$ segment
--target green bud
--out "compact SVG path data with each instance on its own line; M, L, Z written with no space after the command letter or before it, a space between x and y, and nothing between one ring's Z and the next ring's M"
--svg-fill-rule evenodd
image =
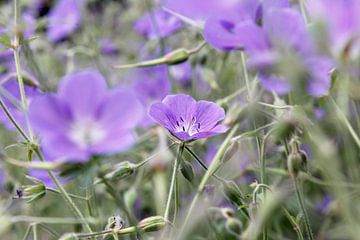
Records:
M184 48L179 48L181 49L177 49L169 53L164 56L165 62L166 64L170 65L174 65L182 63L188 60L190 54L188 50Z
M235 218L227 218L225 225L226 230L233 235L239 236L241 233L242 225L240 221Z
M119 163L115 166L115 170L112 171L108 173L104 176L106 178L104 179L114 180L118 180L129 176L133 174L136 168L136 165L127 161Z
M283 119L277 123L274 128L274 136L277 141L284 140L282 139L287 139L295 132L297 123L294 121L290 119Z
M239 188L236 183L232 181L228 181L225 183L223 183L223 190L226 197L227 198L233 203L240 207L243 205L243 201L242 194Z
M160 216L153 216L144 219L139 222L137 226L138 228L145 232L150 232L157 231L163 228L166 224L164 217Z
M43 182L35 178L34 178L27 176L26 176L27 178L35 183L35 185L26 185L22 186L24 196L28 199L26 203L30 203L39 199L45 196L46 194L46 187L43 183Z
M307 157L305 152L301 150L298 150L298 151L290 153L287 160L287 168L291 175L296 176L297 176L300 171L306 171Z
M192 166L191 163L188 162L184 160L182 161L181 162L181 166L180 170L185 179L186 179L190 182L193 182L194 178L194 171Z

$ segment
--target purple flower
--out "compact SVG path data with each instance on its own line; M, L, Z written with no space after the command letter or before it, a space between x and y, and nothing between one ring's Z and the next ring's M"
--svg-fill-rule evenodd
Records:
M309 2L309 6L308 10L312 19L317 23L320 23L325 29L325 34L321 34L325 37L325 42L328 48L336 57L347 58L355 58L359 56L360 52L360 1L356 0L313 0Z
M108 55L117 53L119 50L115 43L110 39L108 38L100 38L98 42L100 49L101 53L106 54Z
M141 104L133 94L128 89L118 89L108 90L106 84L105 80L97 71L88 70L66 75L61 82L57 94L47 94L38 98L34 99L29 108L29 116L31 125L42 141L42 147L46 157L50 160L77 161L82 162L88 160L92 155L103 154L111 154L125 150L131 146L135 140L134 128L141 119L143 115L143 109Z
M180 29L182 27L182 23L179 19L172 15L160 9L147 13L138 20L136 22L134 27L137 32L145 36L150 39L155 39L161 37L166 37Z
M218 123L225 118L225 113L223 109L212 102L200 100L201 101L195 101L191 96L183 94L178 94L176 95L169 95L165 97L161 103L156 103L151 106L149 113L150 117L167 129L171 134L180 140L185 142L214 136L226 132L228 128L225 125Z
M178 81L183 84L185 84L191 81L192 75L192 67L190 62L187 61L181 64L173 65L169 67L169 70L172 76Z
M49 14L48 19L47 38L52 41L55 42L63 39L74 32L78 28L80 24L81 18L81 11L85 2L84 0L77 1L71 0L59 0L52 10Z
M139 69L134 76L131 77L133 81L133 85L132 87L135 93L138 98L142 103L146 109L152 105L152 104L161 100L170 93L170 82L168 78L167 67L165 66L158 66L144 69ZM145 115L140 124L141 127L149 127L155 123L149 116Z
M0 76L0 87L2 91L0 92L0 96L2 100L11 113L12 115L19 125L25 129L27 129L26 121L25 117L24 112L21 111L21 98L20 93L19 86L16 75L15 70L12 70ZM24 85L25 95L26 93L28 103L30 103L36 96L40 95L40 91L36 86L32 86ZM16 128L3 111L0 111L0 122L4 124L7 128L12 130Z
M242 0L221 0L223 1L215 0L180 0L182 1L176 0L165 0L164 7L185 17L197 22L203 23L206 19L215 14L219 12L223 12L234 8Z

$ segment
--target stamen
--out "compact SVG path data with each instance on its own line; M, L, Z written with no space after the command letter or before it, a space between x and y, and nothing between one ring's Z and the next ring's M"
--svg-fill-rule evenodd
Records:
M182 117L181 116L180 119L183 123L184 121Z
M180 127L179 123L180 122L176 121L177 126Z
M185 132L186 131L184 126L182 126L183 131Z

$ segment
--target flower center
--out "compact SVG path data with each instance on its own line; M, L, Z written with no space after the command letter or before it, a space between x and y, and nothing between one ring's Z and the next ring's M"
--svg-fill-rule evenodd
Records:
M200 132L201 125L200 122L196 122L196 117L193 116L190 121L185 121L187 120L182 117L181 117L176 121L175 132L185 132L189 134L191 136L195 134Z
M100 126L100 125L95 122L91 120L86 120L88 121L78 121L73 124L71 128L70 138L81 147L84 148L91 146L99 142L104 139L105 135L105 131Z

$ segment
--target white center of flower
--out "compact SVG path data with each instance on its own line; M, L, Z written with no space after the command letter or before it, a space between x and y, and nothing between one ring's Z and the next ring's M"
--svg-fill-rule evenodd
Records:
M196 117L192 117L190 121L185 121L184 118L180 117L179 120L176 121L175 132L185 132L187 133L191 136L195 134L200 132L201 125L200 122L196 122Z
M84 148L91 146L98 143L102 140L103 140L106 134L106 133L102 127L96 122L91 120L86 120L88 121L78 121L73 124L71 128L70 136L71 140L72 140L81 147Z

